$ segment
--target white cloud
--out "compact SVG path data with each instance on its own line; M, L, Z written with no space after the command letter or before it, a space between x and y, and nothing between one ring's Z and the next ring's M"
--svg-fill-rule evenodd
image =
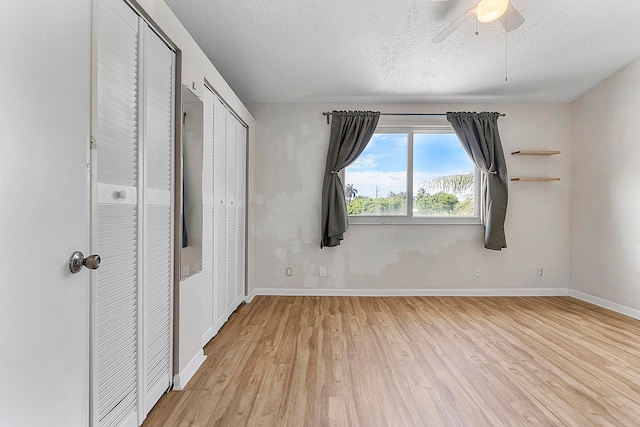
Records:
M356 172L349 170L346 176L345 184L353 184L354 188L358 191L357 195L361 196L376 197L376 193L380 197L386 196L391 192L399 193L400 192L406 192L406 172Z
M362 154L356 161L349 166L349 170L353 170L357 171L362 170L373 170L377 169L379 164L377 156L371 155Z

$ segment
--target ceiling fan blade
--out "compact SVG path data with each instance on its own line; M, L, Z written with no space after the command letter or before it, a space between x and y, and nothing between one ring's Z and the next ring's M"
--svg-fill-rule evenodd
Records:
M432 40L433 43L437 43L441 42L447 38L454 30L458 28L467 17L475 13L476 7L471 7L457 18L450 24Z
M506 31L509 32L514 30L521 26L524 20L521 14L513 6L510 1L506 12L498 19Z

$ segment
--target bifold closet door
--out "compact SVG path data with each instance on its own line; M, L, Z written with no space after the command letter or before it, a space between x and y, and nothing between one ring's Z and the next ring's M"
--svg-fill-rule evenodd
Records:
M245 242L246 228L246 169L247 161L246 157L247 137L247 128L241 123L237 121L237 136L236 149L237 153L236 160L236 194L237 227L236 238L237 242L236 251L236 285L235 283L236 307L243 302L245 295L245 266L246 246Z
M201 346L206 345L214 335L214 313L215 309L214 300L214 192L214 150L213 146L214 134L214 110L215 96L209 89L205 87L203 104L204 115L203 150L203 177L202 190L203 210L202 263L201 284L202 288L201 297L202 329Z
M227 319L227 253L227 234L226 181L227 177L226 168L226 148L225 144L227 107L217 98L214 103L214 140L213 144L214 158L214 241L214 295L215 307L214 332L217 332Z
M214 93L207 88L204 97L205 114L204 163L203 180L213 179L210 186L208 182L203 182L203 200L211 199L211 207L205 201L203 216L205 218L203 242L208 242L209 237L206 230L211 229L211 270L208 270L208 259L203 248L202 305L202 344L205 345L217 332L227 320L230 315L243 301L245 286L245 239L246 179L246 128ZM213 311L213 323L209 318Z
M142 109L144 113L143 152L144 189L143 193L144 207L143 228L144 232L143 261L143 280L142 301L144 316L142 325L143 347L143 381L144 385L143 400L145 417L162 395L171 386L171 370L173 278L173 150L174 134L173 130L174 82L174 54L152 29L144 23L143 42L143 98Z
M237 136L238 120L227 110L225 127L226 179L227 219L227 240L226 244L227 262L227 289L226 318L228 318L237 306L236 284L237 266L237 258L236 254L237 250L237 177L236 173L237 169Z
M141 229L138 191L140 156L138 107L141 89L139 85L139 20L137 14L123 2L104 0L99 6L97 77L97 111L96 162L94 174L97 178L97 253L101 255L102 264L96 272L96 284L93 296L92 331L92 422L94 426L138 426L138 342L139 336L138 313L138 294Z
M98 6L95 142L92 146L92 190L96 204L92 209L93 246L103 260L92 288L91 387L91 425L96 426L138 426L161 395L171 384L171 320L173 273L173 132L174 54L126 2L119 0L101 0Z
M228 111L227 118L226 148L227 158L227 198L229 202L227 206L227 295L228 299L227 316L231 314L244 300L245 290L245 248L246 184L246 140L247 134L245 126L234 116Z

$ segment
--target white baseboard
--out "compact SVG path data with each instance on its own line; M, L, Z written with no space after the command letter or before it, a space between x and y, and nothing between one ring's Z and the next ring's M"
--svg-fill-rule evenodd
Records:
M208 357L204 355L202 348L189 362L182 371L178 374L174 374L174 379L173 390L183 390L186 385L206 359Z
M630 317L640 320L640 310L636 309L572 289L562 288L528 288L490 289L306 289L296 288L292 289L286 288L256 288L244 299L249 304L257 295L282 296L569 296Z
M578 291L570 289L568 295L572 297L598 306L636 319L640 319L640 310L639 310L620 304L598 297Z
M255 291L251 291L245 298L245 303L249 304L249 302L250 304L256 295Z
M283 296L564 296L568 295L568 288L517 288L495 289L332 289L284 288L255 288L247 297L246 301L249 302L256 296L260 295Z

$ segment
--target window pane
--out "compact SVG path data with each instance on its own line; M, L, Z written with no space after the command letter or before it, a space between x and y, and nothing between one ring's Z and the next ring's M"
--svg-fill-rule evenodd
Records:
M414 182L413 187L414 203L413 216L474 216L475 167L455 135L450 133L442 134L416 134L414 136Z
M406 191L408 138L407 134L390 134L383 133L374 135L366 148L357 160L345 170L345 193L349 215L360 216L388 216L407 215Z

